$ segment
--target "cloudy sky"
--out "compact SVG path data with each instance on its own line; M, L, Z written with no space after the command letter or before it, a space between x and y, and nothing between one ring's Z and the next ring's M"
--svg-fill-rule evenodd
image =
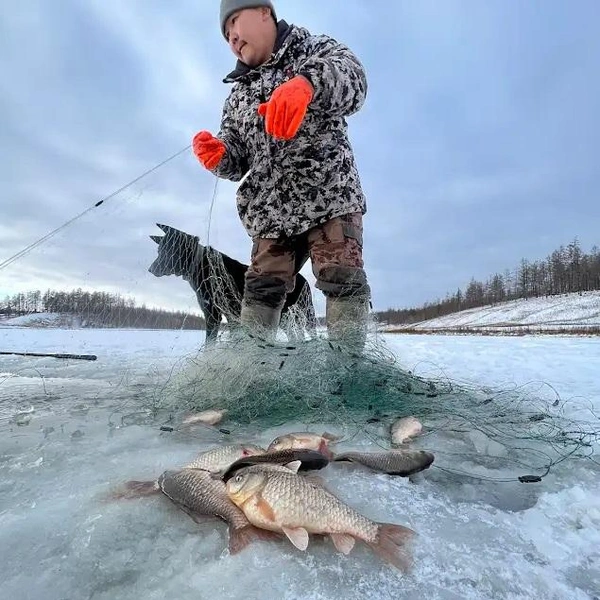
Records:
M349 45L365 64L370 86L366 107L348 121L368 204L365 226L365 258L375 309L420 305L466 286L472 276L482 279L517 265L521 258L540 259L577 236L585 252L600 241L600 2L596 0L396 0L280 0L275 3L280 17L318 33L327 33ZM3 0L0 31L0 263L92 206L95 202L187 146L198 129L217 130L228 87L221 80L235 62L219 32L217 0ZM146 271L156 252L147 235L159 233L154 224L164 222L194 234L241 261L247 262L251 244L236 215L234 183L217 181L200 167L189 150L102 206L92 210L22 258L0 270L0 295L33 289L82 287L125 293L149 304L182 309L195 306L189 286L175 277L156 279ZM318 309L322 311L322 294L315 292ZM302 271L314 282L308 266Z

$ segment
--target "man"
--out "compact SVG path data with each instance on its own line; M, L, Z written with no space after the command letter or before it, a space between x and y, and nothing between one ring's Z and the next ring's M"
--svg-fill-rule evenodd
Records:
M217 176L237 182L247 175L237 193L237 211L253 243L250 266L246 275L241 317L241 325L260 329L268 336L276 331L285 297L294 287L295 276L310 256L317 287L326 295L326 320L329 338L362 346L365 338L370 296L362 255L362 216L366 211L366 204L347 131L346 117L358 111L365 101L367 90L366 76L361 63L348 48L326 35L312 36L306 29L278 21L272 1L222 0L220 11L221 31L237 60L236 68L223 82L234 84L223 109L221 127L215 138L207 131L200 131L193 139L193 149L200 162Z

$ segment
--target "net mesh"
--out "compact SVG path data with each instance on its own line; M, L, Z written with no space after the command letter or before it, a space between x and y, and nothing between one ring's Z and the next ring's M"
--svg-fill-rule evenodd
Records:
M429 434L422 444L443 444L451 466L453 453L464 461L469 454L479 457L470 472L485 477L480 468L504 465L543 474L555 464L568 458L591 456L598 441L598 419L590 408L587 419L573 413L557 394L525 387L486 389L445 377L420 376L401 367L371 320L365 349L360 355L328 340L321 320L315 324L315 297L308 287L284 313L276 341L237 335L243 279L232 267L232 258L219 250L227 236L210 234L211 245L206 243L215 195L202 206L205 215L204 236L168 225L140 228L139 200L154 186L151 182L119 193L118 202L100 212L84 214L77 224L63 230L34 249L1 265L5 291L0 326L7 329L20 326L34 333L3 338L11 345L0 348L0 392L1 420L26 425L31 410L57 414L73 414L100 405L107 411L109 424L120 426L178 422L182 414L213 408L227 409L232 427L267 426L297 423L308 426L333 425L349 440L368 440L383 448L390 448L389 426L397 418L412 415L422 420ZM119 238L111 233L117 216L139 243L140 251L134 257L124 244L121 265L107 264L104 251L107 238L119 254ZM144 343L138 353L127 331L167 329L177 336L190 329L184 344L179 337L160 337L161 351L152 352L152 344ZM220 330L218 341L206 347L204 327L209 318L198 289L201 283L209 291ZM54 262L71 254L89 266L83 277L76 267L53 270ZM43 354L33 363L23 363L14 352ZM23 289L23 281L44 281L42 290ZM237 255L240 260L250 254L249 246ZM81 281L81 287L68 286L69 281ZM77 362L98 355L98 361ZM310 279L308 266L302 272Z
M322 337L293 346L259 340L226 339L210 352L187 357L153 399L154 410L171 410L175 407L189 411L200 411L216 407L227 409L230 419L240 425L260 423L272 427L295 421L314 427L322 423L330 424L347 439L366 438L381 448L390 448L390 426L399 418L413 415L426 424L430 444L439 439L447 451L450 444L462 458L477 455L476 463L494 468L510 465L542 474L569 456L591 456L599 437L591 408L587 415L569 416L568 405L551 389L533 385L496 389L479 387L445 377L424 377L403 369L382 339L372 334L363 353L356 354Z

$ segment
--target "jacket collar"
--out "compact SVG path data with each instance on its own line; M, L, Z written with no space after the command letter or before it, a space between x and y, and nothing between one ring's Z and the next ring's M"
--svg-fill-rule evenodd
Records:
M276 41L273 53L269 59L265 63L254 68L250 67L238 59L235 69L226 76L223 80L224 83L231 83L242 80L248 76L258 73L262 67L269 66L277 63L284 54L296 35L289 35L299 30L293 25L289 25L284 19L277 22L277 34Z

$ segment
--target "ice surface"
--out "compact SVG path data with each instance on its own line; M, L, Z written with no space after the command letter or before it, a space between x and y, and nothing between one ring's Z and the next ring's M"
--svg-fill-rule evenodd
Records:
M499 483L458 475L436 467L510 480L522 472L484 466L464 457L475 448L493 454L501 450L470 434L426 434L414 444L437 453L434 466L412 482L341 465L329 467L322 473L333 492L374 520L405 524L418 532L413 573L406 577L381 562L362 544L347 557L337 554L330 542L314 541L304 554L286 542L257 544L232 557L227 553L226 525L214 520L198 525L160 496L132 501L105 502L106 494L124 480L154 478L164 470L182 465L199 451L218 443L249 441L265 445L279 433L298 429L302 424L264 430L223 422L230 435L205 427L164 432L148 411L159 383L182 356L195 350L203 332L68 330L0 329L0 347L4 350L98 354L96 363L10 356L0 357L0 570L2 598L53 600L158 598L328 599L332 598L457 599L558 599L590 600L600 594L600 468L586 460L564 462L539 484ZM559 393L573 417L589 418L590 404L600 413L600 345L595 339L547 337L501 338L384 335L385 342L394 349L401 365L421 375L436 374L486 385L527 385L542 393ZM371 447L368 438L343 441L341 449ZM19 412L30 415L30 423L18 426L13 417ZM331 430L325 422L313 431Z

